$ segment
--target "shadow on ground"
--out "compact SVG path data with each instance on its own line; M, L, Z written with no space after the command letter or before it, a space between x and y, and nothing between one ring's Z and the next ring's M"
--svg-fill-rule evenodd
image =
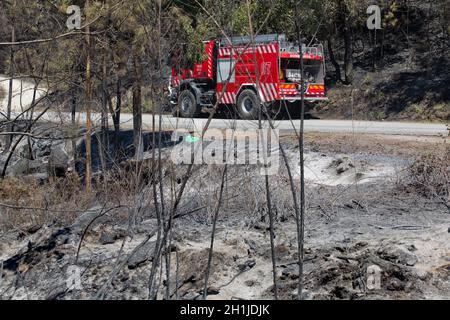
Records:
M106 133L108 141L105 152L106 157L105 162L106 168L110 169L124 161L128 160L135 155L135 148L133 144L133 130L120 131L117 141L119 142L117 146L115 142L115 132L111 130ZM143 144L144 152L152 150L154 146L158 146L159 140L163 149L177 144L171 140L171 132L163 132L159 133L147 132L143 132ZM92 135L92 169L94 174L100 172L102 169L102 162L100 150L100 145L101 135ZM78 150L77 150L80 160L76 163L75 168L80 176L84 175L85 167L85 156L86 150L85 139L78 146Z

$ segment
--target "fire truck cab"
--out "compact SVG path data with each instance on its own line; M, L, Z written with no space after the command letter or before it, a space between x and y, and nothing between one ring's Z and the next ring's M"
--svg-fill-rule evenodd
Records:
M304 98L307 102L326 100L325 80L325 64L323 46L319 45L310 47L302 46L303 59L304 65L303 72L304 88L301 88L301 72L299 46L286 41L285 35L275 35L258 35L252 43L250 36L244 36L234 37L217 41L212 40L204 42L205 54L205 60L195 64L192 69L182 69L172 63L172 69L169 88L171 101L177 114L182 117L197 117L203 110L219 105L234 107L242 119L250 120L258 119L260 107L265 107L268 112L275 112L286 105L299 107L297 102L301 99L301 90L303 90Z

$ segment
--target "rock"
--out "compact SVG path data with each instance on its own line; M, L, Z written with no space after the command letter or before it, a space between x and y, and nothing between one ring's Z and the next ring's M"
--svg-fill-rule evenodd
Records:
M288 278L294 280L299 278L298 271L298 266L296 265L289 265L291 266L287 266L282 272L282 276L286 278Z
M33 160L25 159L20 159L13 164L9 166L8 171L7 169L8 176L18 177L19 176L29 175L37 180L42 179L46 180L47 176L47 171L48 165L45 159L37 159Z
M430 274L427 271L419 269L414 269L413 274L415 276L421 280L424 281L428 279L426 278L428 278Z
M62 285L53 289L52 289L45 299L46 300L56 300L63 297L67 292L68 290L64 287L66 286Z
M304 249L304 254L312 254L313 250L311 248L307 247L305 248Z
M196 300L196 298L200 296L197 292L193 291L189 291L185 293L181 298L183 300Z
M362 241L358 242L355 245L355 249L360 249L368 246L368 242Z
M49 156L51 152L51 147L52 141L48 140L39 140L33 145L36 157L40 158L43 157Z
M123 273L120 278L121 283L122 282L125 282L129 280L130 278L129 274L127 273Z
M102 245L113 244L116 240L116 238L114 234L106 232L103 232L100 237L99 240L99 241Z
M146 234L155 229L157 225L157 220L155 219L147 219L149 220L145 220L139 223L134 227L134 231L139 234Z
M211 286L212 287L208 287L207 292L208 295L216 295L220 293L220 291L217 287Z
M250 250L252 254L259 255L263 255L270 258L271 254L269 248L268 250L266 246L261 245L261 242L256 241L253 239L245 238L245 241L249 247Z
M165 249L164 251L164 255L165 254L170 252L171 253L175 252L180 251L180 247L176 244L175 243L171 243L170 247Z
M35 224L30 226L26 229L27 234L28 233L29 234L33 234L40 230L42 227L42 226Z
M340 273L338 269L334 267L330 267L328 268L320 271L318 277L318 283L321 285L325 285L329 283L340 276Z
M17 177L25 174L28 172L29 164L30 160L26 159L19 159L17 162L12 165L9 166L8 171L8 175L13 177Z
M262 230L267 231L271 229L266 225L266 224L258 222L256 222L253 226L254 229L258 230Z
M99 242L103 245L115 243L118 239L122 239L128 235L127 230L120 227L111 230L107 229L102 231L99 240Z
M134 269L140 266L149 260L152 259L155 247L155 242L147 242L147 243L137 250L135 254L129 259L128 264L127 264L129 269Z
M390 261L396 263L408 266L413 266L418 262L418 258L415 255L403 248L398 246L389 246L378 250L378 252L377 252L382 259Z
M65 174L68 168L69 158L68 154L67 153L64 149L62 145L58 145L60 146L55 146L51 148L51 152L49 158L49 162L48 166L49 170L49 174L56 176L65 176Z
M91 221L95 219L95 223L90 227L94 227L96 225L103 224L109 220L110 218L106 215L100 216L102 217L97 218L102 210L102 207L98 206L91 208L77 217L74 222L70 227L73 233L80 234L88 225Z
M42 258L42 254L47 254L47 258L56 253L54 249L63 244L67 244L69 240L69 232L68 228L56 229L45 227L47 228L41 228L36 234L32 242L29 240L26 245L25 245L16 251L15 255L5 260L3 266L4 270L9 270L14 271L27 269L35 265L40 262ZM60 254L56 255L60 257Z
M352 295L348 289L344 287L340 286L336 286L330 293L331 294L337 298L340 299L344 299L348 300L352 298Z
M331 165L330 163L330 168L335 168L337 174L339 175L351 169L352 168L354 168L354 166L350 159L346 157L342 158L340 158L332 161Z
M114 229L114 234L115 240L122 239L128 236L129 234L127 227L124 227L120 226L115 228Z
M19 155L21 158L30 159L32 158L32 155L30 153L30 148L27 142L26 141L22 141L25 142L20 144L19 145L16 149L16 151ZM32 153L32 150L31 151Z
M47 159L43 158L42 159L38 159L29 161L29 163L28 172L32 174L35 173L46 173L48 164Z
M387 285L387 289L391 291L402 291L405 289L405 285L403 282L396 278L391 278L390 280L389 278Z
M253 268L256 264L255 260L247 260L244 264L240 264L238 265L238 269L242 272L247 271Z

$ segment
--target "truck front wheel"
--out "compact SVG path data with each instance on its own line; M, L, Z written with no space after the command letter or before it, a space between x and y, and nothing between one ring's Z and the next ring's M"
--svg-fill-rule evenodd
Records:
M238 98L237 105L237 110L241 118L245 120L257 120L259 117L259 109L261 108L261 104L259 99L256 93L253 90L247 89L242 91Z
M180 116L186 118L198 117L200 114L200 108L197 103L196 98L192 92L188 90L185 90L180 93L178 100L178 107L177 105L178 111Z

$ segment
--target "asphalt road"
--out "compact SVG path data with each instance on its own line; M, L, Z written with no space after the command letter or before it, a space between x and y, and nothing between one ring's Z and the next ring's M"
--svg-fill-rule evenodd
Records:
M431 123L395 122L352 121L350 120L305 120L305 132L332 133L378 134L379 135L404 135L427 136L449 136L449 129L448 125ZM191 119L177 118L165 115L160 118L163 130L186 129L194 131L201 131L207 122L207 118L197 119ZM250 130L258 128L258 121L235 120L229 119L212 119L209 128L221 129L234 128L241 130ZM274 121L274 126L282 132L293 132L299 129L300 125L300 120L282 120L278 121ZM61 122L70 123L70 116L66 114L48 113L41 119L53 122ZM126 129L132 129L133 118L132 114L121 114L121 128ZM143 114L143 130L153 130L152 122L152 115L148 114ZM95 126L100 126L100 114L92 114L92 120ZM85 114L81 113L76 116L80 124L85 123ZM155 128L157 129L160 121L159 117L155 115ZM269 127L269 123L264 120L263 125L264 129Z
M353 121L331 120L305 120L305 132L340 133L402 135L431 136L449 136L449 127L444 124L422 123L391 122ZM26 81L14 80L13 86L12 117L15 117L31 103L33 95L33 84ZM161 122L163 130L184 129L196 131L202 130L207 120L206 118L198 119L191 119L175 118L171 116L162 116ZM213 119L209 127L218 129L235 128L239 130L249 130L258 128L258 121L253 121L222 119ZM274 126L282 132L293 132L299 129L300 125L300 120L289 121L288 120L274 121ZM48 121L56 123L70 123L70 114L66 113L47 112L41 119L43 121ZM132 129L133 118L132 114L121 114L121 127L124 129ZM143 117L143 130L153 130L151 115L145 114ZM5 120L5 114L7 102L7 96L0 101L0 121ZM7 93L8 85L8 78L0 75L0 85ZM92 119L95 126L100 126L100 114L93 114ZM77 117L80 126L85 123L85 114L79 113ZM38 98L46 92L40 88L36 93L36 98ZM262 125L267 129L270 125L265 121ZM158 128L159 121L159 117L156 117L156 128ZM35 114L39 114L38 110Z

